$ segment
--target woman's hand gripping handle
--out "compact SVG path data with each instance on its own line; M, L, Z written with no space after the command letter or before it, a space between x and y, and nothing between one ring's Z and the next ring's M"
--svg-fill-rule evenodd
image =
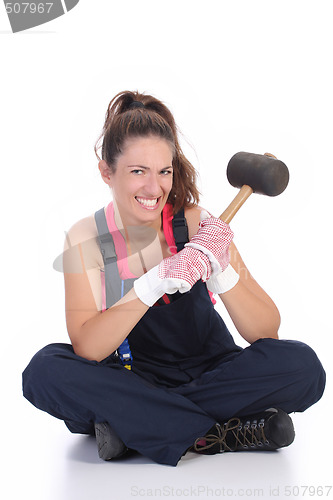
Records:
M182 293L188 292L198 280L207 281L211 275L211 266L209 257L196 248L185 248L173 256L165 259L158 265L151 269L146 273L134 282L134 289L137 296L142 302L150 307L154 305L156 301L166 293L173 294L178 291Z
M233 268L230 263L230 257L229 248L234 235L228 224L217 218L213 217L205 211L201 211L201 220L198 231L184 247L191 248L199 250L205 254L210 260L212 271L211 276L207 282L207 287L209 291L220 294L228 291L236 285L239 279L239 275Z

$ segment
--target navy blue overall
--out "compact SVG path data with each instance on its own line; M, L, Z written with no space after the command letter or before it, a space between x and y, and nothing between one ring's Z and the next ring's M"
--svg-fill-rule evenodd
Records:
M197 438L204 435L216 422L236 416L245 416L273 407L278 407L289 413L303 411L320 399L325 385L325 372L314 351L304 343L289 340L261 339L244 349L237 347L220 315L215 311L204 283L198 281L188 293L174 295L170 304L151 307L134 328L128 337L133 357L132 370L125 369L115 352L101 362L87 360L76 355L69 344L50 344L38 352L23 373L23 395L38 408L64 421L71 432L93 434L95 422L108 422L127 446L159 463L176 465L181 457Z

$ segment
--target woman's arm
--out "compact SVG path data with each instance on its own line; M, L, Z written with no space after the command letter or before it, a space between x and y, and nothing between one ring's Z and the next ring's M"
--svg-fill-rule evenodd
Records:
M102 313L102 304L100 270L103 264L102 259L96 239L97 234L94 220L88 217L77 224L68 232L64 254L65 302L67 328L75 353L87 359L100 361L116 350L148 309L137 297L133 288L126 295L109 309Z
M229 291L219 295L239 333L245 340L251 343L260 338L278 338L278 331L280 323L280 316L277 308L272 300L253 278L242 259L235 245L231 242L230 249L230 263L234 269L240 276L238 283ZM200 220L200 213L202 209L198 207L187 209L186 213L189 229L189 237L192 238L197 231Z
M252 343L260 338L278 338L278 331L280 324L280 315L276 306L272 300L253 278L244 263L235 245L231 242L230 251L230 263L240 277L238 283L229 291L219 295L239 333L247 342Z
M116 350L146 312L149 308L139 300L136 295L133 288L120 300L110 308L103 312L97 311L94 307L93 301L89 298L90 293L90 286L85 278L67 274L65 278L66 300L66 319L68 332L75 352L78 355L87 359L101 361ZM85 310L80 310L83 306Z

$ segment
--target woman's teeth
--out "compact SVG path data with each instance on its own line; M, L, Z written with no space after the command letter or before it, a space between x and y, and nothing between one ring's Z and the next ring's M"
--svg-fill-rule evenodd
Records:
M152 199L148 199L144 198L136 197L136 200L142 205L148 208L153 208L155 207L157 203L159 198Z

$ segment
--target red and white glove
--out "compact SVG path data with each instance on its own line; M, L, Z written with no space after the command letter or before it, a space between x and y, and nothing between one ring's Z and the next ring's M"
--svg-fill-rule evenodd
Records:
M234 287L239 280L239 276L230 264L230 259L229 248L234 235L228 224L217 218L213 217L205 211L201 211L201 220L198 231L184 247L194 248L203 252L209 258L212 269L212 273L211 277L207 282L207 289L214 293L224 293Z
M229 264L230 259L229 252L229 247L234 235L228 224L217 218L210 216L207 212L203 211L201 213L201 220L198 231L185 246L197 249L201 251L209 257L212 267L213 272L217 272L221 268L223 272Z
M193 248L185 248L174 256L164 259L161 263L150 270L134 282L134 289L136 294L141 301L150 307L161 297L166 293L172 294L178 291L182 293L188 292L198 280L207 281L211 275L211 267L209 258L200 251Z

